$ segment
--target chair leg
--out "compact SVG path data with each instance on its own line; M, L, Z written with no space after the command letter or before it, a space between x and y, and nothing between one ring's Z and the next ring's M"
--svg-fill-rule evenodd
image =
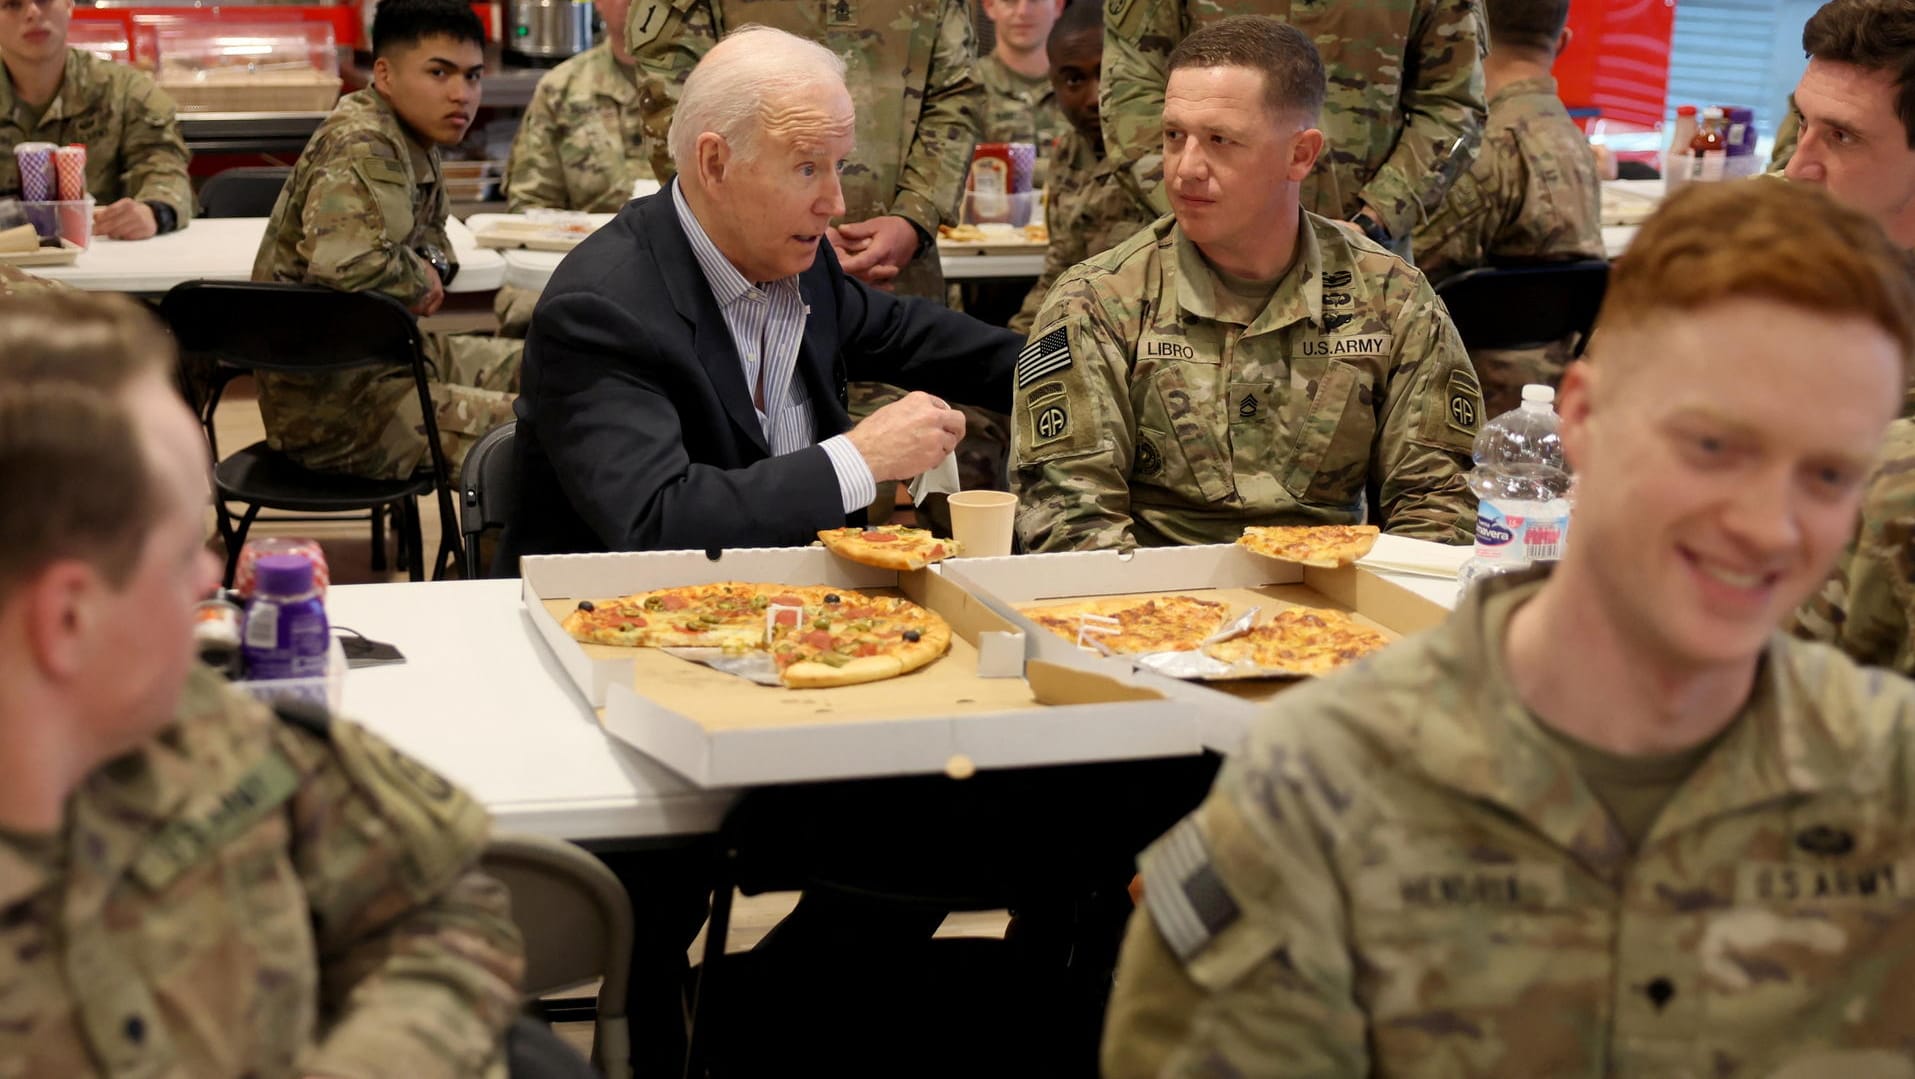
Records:
M228 543L227 556L223 579L224 587L231 588L234 583L238 561L248 535L262 507L255 503L249 503Z
M377 506L372 509L370 523L371 537L370 568L376 572L383 572L387 569L386 554L386 518L388 506Z
M703 958L692 1008L692 1016L685 1061L684 1079L701 1079L704 1075L704 1050L714 1035L712 1028L717 1024L717 970L725 956L734 889L734 875L729 867L734 853L728 850L722 859L715 884Z
M421 516L416 498L409 497L401 504L404 522L402 537L407 549L407 561L409 580L415 582L425 581Z

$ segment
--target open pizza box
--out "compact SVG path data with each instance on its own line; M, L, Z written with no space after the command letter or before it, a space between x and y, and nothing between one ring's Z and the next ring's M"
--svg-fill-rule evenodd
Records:
M1025 662L1030 641L1023 630L937 572L895 572L850 563L820 548L736 549L713 558L698 551L527 557L522 563L523 597L528 615L562 668L595 707L605 730L703 786L715 787L1097 761L1195 754L1203 749L1196 723L1189 721L1190 701L1203 698L1184 687L1146 688L1083 666ZM817 690L764 686L650 648L634 649L577 643L559 624L579 599L733 580L831 586L903 595L942 616L954 631L950 653L918 671L872 683Z
M1041 627L1019 613L1016 608L1101 596L1147 596L1175 593L1228 603L1234 615L1256 605L1261 621L1285 606L1336 608L1397 638L1433 627L1449 615L1446 606L1361 566L1332 569L1305 566L1255 554L1235 544L1212 545L956 559L945 564L945 576L980 599L1030 636L1032 659L1099 672L1141 688L1163 688L1171 679L1134 668L1127 658L1101 656ZM1228 751L1241 740L1245 722L1278 693L1298 683L1298 679L1264 678L1243 680L1178 683L1209 696L1231 699L1248 708L1202 708L1203 737L1207 745Z

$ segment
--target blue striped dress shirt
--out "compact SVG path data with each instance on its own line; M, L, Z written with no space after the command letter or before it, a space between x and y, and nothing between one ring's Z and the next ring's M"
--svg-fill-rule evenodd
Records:
M755 412L772 455L784 455L813 446L816 422L804 383L793 376L809 309L802 298L797 275L759 285L749 282L721 252L702 229L674 179L671 190L674 207L707 282L720 307L740 360L747 386L753 390ZM836 474L845 513L869 506L877 494L875 480L864 458L845 435L837 435L816 444L827 453Z

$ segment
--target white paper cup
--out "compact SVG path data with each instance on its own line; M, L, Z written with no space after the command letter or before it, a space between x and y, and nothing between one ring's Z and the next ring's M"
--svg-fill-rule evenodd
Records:
M953 536L962 546L964 556L971 557L1007 556L1011 553L1013 525L1017 499L1014 494L1007 492L972 490L953 493L947 498Z

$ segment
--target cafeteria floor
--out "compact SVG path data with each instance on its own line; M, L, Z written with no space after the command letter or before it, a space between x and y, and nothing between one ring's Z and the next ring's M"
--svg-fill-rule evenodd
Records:
M297 536L317 539L324 550L334 585L406 581L404 568L373 572L370 562L370 528L362 519L337 522L275 522L263 515L251 532L258 536ZM242 378L229 385L214 419L219 446L231 449L247 446L265 437L252 379ZM751 897L737 895L726 950L746 951L793 908L798 893L769 893ZM1008 917L1004 911L959 912L949 916L938 931L939 936L1001 937ZM441 525L436 499L420 501L425 551L437 551ZM560 1023L555 1029L582 1051L590 1051L591 1025L586 1023ZM694 962L702 955L704 940L702 932L690 949ZM209 537L215 535L211 510L206 520ZM585 991L567 990L557 996L585 996Z

